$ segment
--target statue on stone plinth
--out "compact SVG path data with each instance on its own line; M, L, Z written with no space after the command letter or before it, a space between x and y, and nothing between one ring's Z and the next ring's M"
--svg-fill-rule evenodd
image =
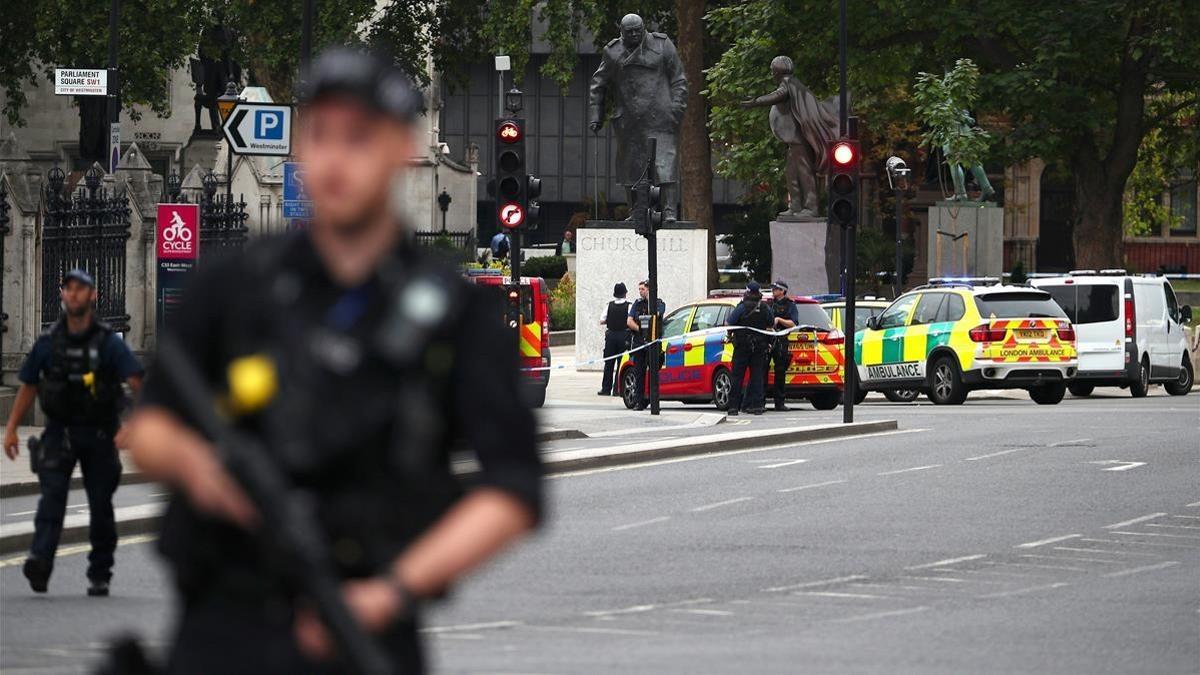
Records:
M826 169L826 146L838 136L838 102L836 97L825 101L819 100L793 76L793 62L788 56L776 56L770 64L772 76L779 86L775 91L740 103L743 108L771 106L769 117L771 129L777 138L787 144L789 148L785 173L788 193L788 209L778 215L778 221L789 221L814 218L818 215L817 173Z
M230 57L235 42L232 32L220 23L202 29L196 57L190 59L191 77L195 94L193 102L194 114L193 136L203 136L220 137L222 124L218 113L217 98L224 94L228 81L241 82L241 66ZM208 109L210 128L206 130L201 128L201 108Z
M922 143L932 149L939 149L949 168L954 190L952 201L965 201L969 199L966 190L963 166L968 166L981 191L981 202L994 198L995 192L982 166L982 157L989 144L989 134L978 126L969 109L978 99L979 70L971 59L958 59L953 69L940 76L924 72L918 73L914 89L915 111L928 128L922 138Z
M633 205L632 186L642 174L649 156L650 139L656 139L655 175L649 179L662 186L663 220L676 220L678 131L686 105L687 84L681 61L671 40L664 33L646 32L642 18L630 13L621 20L621 37L612 40L603 48L601 64L592 78L589 93L589 127L596 134L602 127L606 99L610 98L613 105L610 118L616 138L618 180L626 186L627 203Z

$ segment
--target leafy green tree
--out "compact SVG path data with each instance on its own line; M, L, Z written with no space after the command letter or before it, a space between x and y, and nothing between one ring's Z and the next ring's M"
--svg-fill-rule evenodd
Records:
M932 151L945 148L944 161L949 165L973 166L981 164L989 144L988 132L966 121L967 112L978 100L977 84L979 77L978 67L969 59L959 59L953 68L942 76L924 72L918 73L914 90L914 112L918 119L925 123L926 131L922 137L922 143Z
M954 4L938 0L863 1L850 3L849 77L854 113L862 118L866 136L888 145L901 140L888 134L916 120L910 92L896 87L921 71L938 72L957 59L969 55L980 65L979 119L1004 121L989 129L998 137L993 149L1003 161L1014 162L1033 157L1068 165L1073 174L1078 212L1074 235L1076 265L1108 268L1122 263L1122 197L1144 136L1153 130L1172 128L1181 110L1195 117L1200 86L1200 3L1169 0L1077 0L1071 4L990 0ZM715 37L731 43L707 77L714 107L711 125L719 157L718 169L727 175L779 188L781 157L761 119L735 109L735 101L768 85L766 65L774 54L787 54L795 60L797 76L820 96L834 92L836 5L818 0L747 0L709 13L709 26Z

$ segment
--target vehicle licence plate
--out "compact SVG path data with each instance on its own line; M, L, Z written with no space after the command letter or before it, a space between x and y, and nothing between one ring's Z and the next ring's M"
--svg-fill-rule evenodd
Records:
M1038 329L1019 329L1015 331L1016 337L1023 340L1044 339L1046 336L1046 331Z

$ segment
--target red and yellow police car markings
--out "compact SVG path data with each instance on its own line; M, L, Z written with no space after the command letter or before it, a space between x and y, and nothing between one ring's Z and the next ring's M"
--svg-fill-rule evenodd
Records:
M520 332L520 352L522 357L541 357L542 332L540 323L535 322L522 325Z
M706 348L707 336L687 337L682 347L683 351L683 365L686 367L697 367L706 365Z

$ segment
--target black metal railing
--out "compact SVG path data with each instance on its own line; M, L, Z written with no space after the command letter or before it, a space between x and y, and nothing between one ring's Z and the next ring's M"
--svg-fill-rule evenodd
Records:
M125 193L111 194L100 186L104 173L95 166L84 175L84 185L73 194L65 194L65 173L57 167L49 172L44 204L45 216L42 225L41 296L41 324L46 328L58 319L60 312L59 285L66 272L77 268L85 270L95 278L98 296L97 311L100 318L118 331L128 331L130 318L125 308L126 242L130 236L130 211Z
M203 177L203 191L200 202L201 210L200 235L200 260L226 251L239 249L246 243L248 230L246 223L248 216L246 209L247 203L241 198L235 201L230 194L217 194L218 179L211 171Z
M5 259L5 239L11 231L10 208L8 201L7 187L2 174L0 174L0 287L3 287L3 279ZM7 325L8 315L3 308L3 293L0 291L0 334L7 332Z
M446 249L460 249L464 251L472 251L471 246L474 236L473 232L435 231L415 231L414 235L418 244Z

